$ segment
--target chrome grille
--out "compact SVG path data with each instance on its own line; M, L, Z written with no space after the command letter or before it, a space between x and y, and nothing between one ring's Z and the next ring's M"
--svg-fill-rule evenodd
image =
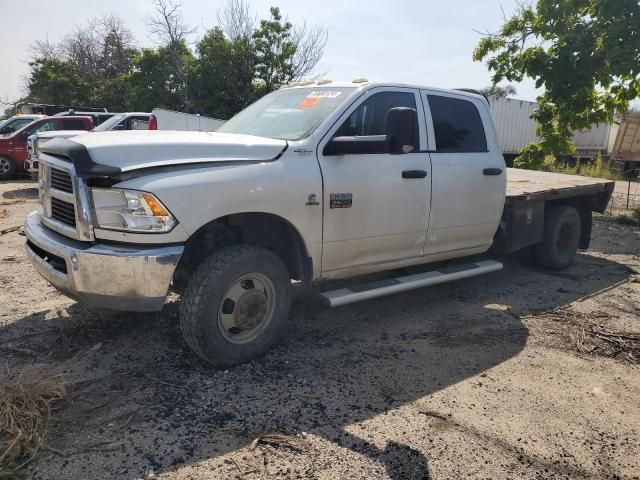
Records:
M71 226L76 227L75 207L74 205L56 198L52 197L51 200L51 218Z
M69 193L73 193L73 185L71 177L69 173L65 171L51 167L50 172L50 182L51 188L59 190L65 192Z
M39 164L40 192L40 199L42 207L42 224L62 235L78 240L87 241L94 241L94 234L92 224L88 189L84 180L76 177L74 166L68 159L42 153L38 156Z

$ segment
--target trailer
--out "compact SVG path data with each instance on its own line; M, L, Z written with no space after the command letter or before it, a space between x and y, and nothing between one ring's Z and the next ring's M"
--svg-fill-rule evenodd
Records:
M45 104L24 102L16 104L15 108L15 112L17 115L24 114L41 114L49 116L52 116L62 112L67 112L71 110L79 112L107 113L107 109L102 107L88 107L64 105Z
M218 119L195 114L184 113L161 108L154 108L151 113L148 125L148 130L164 130L187 131L216 131L221 125L225 123L225 120Z
M636 117L625 117L621 123L620 129L614 144L612 151L612 165L615 170L622 172L630 176L638 176L640 173L640 118Z
M500 145L507 165L512 165L513 161L528 144L540 142L540 138L536 132L536 122L531 118L537 107L537 103L518 99L489 97L489 103L495 119ZM590 128L574 132L573 141L576 151L563 157L570 163L581 161L591 161L599 154L606 160L610 160L620 125L620 121L616 121L611 124L595 124Z

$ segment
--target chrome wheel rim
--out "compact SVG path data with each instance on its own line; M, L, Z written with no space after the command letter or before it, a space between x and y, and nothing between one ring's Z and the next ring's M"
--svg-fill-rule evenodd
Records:
M10 167L9 160L5 158L0 157L0 174L8 173L10 169Z
M226 291L219 304L217 319L218 328L226 340L235 344L245 344L253 341L265 331L273 319L275 306L275 288L270 278L258 273L248 273L236 279Z

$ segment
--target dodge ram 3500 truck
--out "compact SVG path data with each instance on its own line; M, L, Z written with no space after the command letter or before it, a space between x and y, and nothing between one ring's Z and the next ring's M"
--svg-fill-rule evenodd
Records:
M503 266L496 260L477 256L492 248L505 253L532 246L538 263L558 270L571 264L577 249L589 247L592 210L603 212L612 193L613 183L584 177L506 169L487 100L471 92L382 83L320 83L283 88L260 99L213 132L145 131L80 135L71 139L52 139L40 151L40 206L25 222L28 256L39 273L65 294L86 304L114 309L142 311L161 311L170 288L181 294L180 317L185 340L199 356L217 366L234 365L260 355L276 341L286 324L294 283L327 284L319 280L342 279L438 261L437 267L401 276L390 274L386 280L320 292L328 305L334 306L498 270Z

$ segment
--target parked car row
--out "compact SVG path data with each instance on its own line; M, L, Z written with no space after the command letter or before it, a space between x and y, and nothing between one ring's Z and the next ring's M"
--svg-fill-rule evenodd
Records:
M0 126L0 180L12 179L19 173L28 173L36 178L39 167L38 155L41 146L54 138L69 138L84 134L126 130L156 130L213 131L222 125L225 121L194 114L190 114L157 108L150 113L142 112L130 112L120 113L108 112L104 109L84 109L80 111L70 108L60 111L63 106L36 105L40 110L57 112L49 116L32 113L22 113L6 120ZM29 110L23 105L19 111L36 111L35 107ZM43 109L50 106L49 110Z
M92 129L93 125L91 117L83 116L65 116L57 117L43 117L26 124L17 130L5 136L0 136L0 180L5 180L14 178L18 172L24 172L24 164L28 154L27 147L27 140L29 136L50 131L78 131L83 133Z
M55 138L69 138L86 133L84 130L61 130L38 133L29 136L27 140L27 157L24 164L24 170L30 173L33 178L37 178L39 166L38 156L39 150L45 143ZM92 132L120 131L125 130L146 130L149 122L150 114L142 112L129 112L125 113L110 114L110 118L104 121L90 131Z
M0 128L0 180L13 179L18 173L26 173L37 174L38 168L38 146L54 138L69 138L90 132L101 132L116 130L147 129L150 114L142 112L121 113L105 112L76 112L70 110L65 112L60 112L52 116L30 114L26 115L17 115L7 120Z

